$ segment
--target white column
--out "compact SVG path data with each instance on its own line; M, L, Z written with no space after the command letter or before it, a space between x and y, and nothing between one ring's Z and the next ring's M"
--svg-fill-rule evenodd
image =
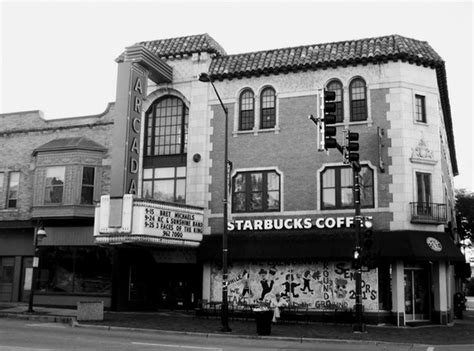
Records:
M392 265L392 311L396 317L396 322L397 326L405 326L405 304L404 281L404 266L403 261L398 261Z
M438 315L440 324L448 324L448 319L447 312L448 308L447 295L448 291L447 286L447 281L446 262L442 261L435 263L433 275L434 296L434 313Z

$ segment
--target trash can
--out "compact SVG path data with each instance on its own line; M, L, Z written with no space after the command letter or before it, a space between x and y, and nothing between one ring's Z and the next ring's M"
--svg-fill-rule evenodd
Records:
M256 330L258 335L270 335L271 333L271 326L273 315L273 311L271 310L264 310L254 309L255 316L256 322Z

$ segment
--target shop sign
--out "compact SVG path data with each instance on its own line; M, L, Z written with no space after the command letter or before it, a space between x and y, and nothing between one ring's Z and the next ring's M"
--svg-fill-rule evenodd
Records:
M308 218L292 218L260 219L236 220L228 222L227 227L229 231L237 230L242 231L250 230L255 231L262 230L260 231L269 230L293 230L310 229L314 227L319 229L350 228L354 226L354 217L321 217L316 219ZM365 216L368 219L372 219L372 217ZM363 222L361 222L361 226L363 227Z
M438 252L442 251L442 244L436 239L432 237L427 237L426 240L427 245L433 250L433 251Z
M141 235L150 236L158 238L166 238L174 240L191 241L201 241L203 232L203 218L204 220L203 210L191 207L181 207L158 203L144 202L134 202L133 216L132 235Z

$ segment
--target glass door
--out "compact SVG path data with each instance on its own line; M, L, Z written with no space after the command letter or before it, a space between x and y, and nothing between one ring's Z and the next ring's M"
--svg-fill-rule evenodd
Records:
M407 321L412 321L429 320L429 303L428 274L426 270L420 268L418 269L405 269L404 277L405 279L405 312Z

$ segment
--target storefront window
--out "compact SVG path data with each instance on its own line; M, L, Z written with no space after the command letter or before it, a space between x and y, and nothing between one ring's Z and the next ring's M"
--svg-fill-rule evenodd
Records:
M42 292L69 293L67 294L80 293L111 294L111 259L108 254L107 250L96 247L85 248L87 247L74 248L70 247L49 247L40 249L40 264L38 284L38 289Z

